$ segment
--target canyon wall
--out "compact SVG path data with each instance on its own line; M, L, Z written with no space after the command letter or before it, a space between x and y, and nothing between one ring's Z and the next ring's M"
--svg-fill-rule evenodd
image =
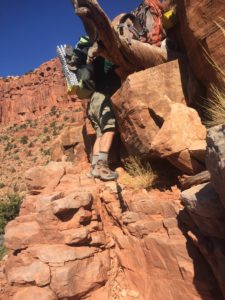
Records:
M58 59L54 59L43 64L38 68L25 75L18 77L14 77L0 78L0 124L9 124L18 123L23 121L35 119L43 115L51 110L53 106L64 108L71 102L71 98L67 94L65 83L61 69L61 65Z

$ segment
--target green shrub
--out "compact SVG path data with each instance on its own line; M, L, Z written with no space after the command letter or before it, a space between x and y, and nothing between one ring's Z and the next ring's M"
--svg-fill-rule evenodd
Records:
M15 218L19 213L20 206L22 199L22 197L17 193L8 193L0 199L0 234L3 234L4 232L4 228L7 223Z
M23 144L27 144L28 142L28 137L24 135L24 136L21 137L20 142Z
M57 136L59 133L59 128L56 128L56 126L53 130L52 134L53 136Z
M51 122L50 127L55 128L56 124L56 121L52 121L54 122Z
M11 167L10 171L13 173L17 172L15 171L17 170L13 167Z
M7 250L4 246L0 246L0 259L1 261L6 254L7 254Z
M69 117L68 116L64 116L63 119L65 121L69 120Z
M62 124L57 128L60 130L62 130L64 128L64 124Z
M37 157L35 157L31 160L35 163L36 163L37 159Z
M0 182L0 189L4 188L5 186L6 185L2 182Z
M5 148L4 147L4 151L9 151L14 148L14 144L13 144L9 142L8 142Z
M50 141L50 136L46 136L46 138L42 140L42 143L46 143L46 142Z
M10 138L6 135L2 135L1 137L0 135L0 139L1 141L5 141L9 139Z
M16 154L13 156L14 160L19 160L20 158L18 154Z
M19 129L26 129L28 126L28 124L24 123L25 124L21 124L19 127Z
M43 132L46 133L49 131L48 127L44 127Z
M57 107L56 106L52 106L51 111L50 109L49 115L52 116L57 114Z
M30 142L28 146L30 148L34 146L33 142Z
M30 149L27 153L28 158L29 157L32 156L32 153Z
M43 149L42 152L44 155L50 155L51 153L50 154L50 149Z

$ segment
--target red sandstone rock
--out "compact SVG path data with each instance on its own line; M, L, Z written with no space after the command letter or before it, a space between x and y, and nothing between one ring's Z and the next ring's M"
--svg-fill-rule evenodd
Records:
M89 193L82 193L76 194L78 193L72 193L66 197L58 200L55 200L52 205L53 205L53 210L54 214L59 214L66 213L69 211L76 211L80 208L82 207L86 208L90 208L92 204L93 198L91 194Z
M181 31L189 59L190 64L197 78L203 82L207 87L208 84L216 79L216 74L215 70L206 58L205 51L210 55L215 64L219 66L223 70L225 67L224 53L225 41L222 31L217 26L214 22L220 22L219 17L224 18L225 12L224 0L207 1L209 0L189 0L191 1L181 0L177 2L177 9L180 22Z
M51 147L51 157L53 161L72 161L77 163L81 163L82 161L86 162L87 160L85 150L83 134L83 125L79 126L72 126L65 128L58 138L54 141Z
M154 300L163 299L200 299L205 298L214 300L216 285L215 280L208 266L191 242L186 239L177 220L177 214L183 209L178 202L179 191L175 189L165 192L154 191L149 192L143 191L118 191L114 182L105 184L101 182L97 183L91 180L87 181L81 173L76 175L80 178L71 190L74 179L74 174L65 174L66 181L61 180L58 186L59 191L53 191L54 187L44 190L41 195L29 196L23 203L23 208L19 217L21 229L26 230L26 225L38 221L38 228L29 239L25 233L17 241L16 249L21 249L19 254L11 253L5 263L5 270L10 277L6 277L6 284L1 286L6 296L17 299L22 295L26 299L29 291L48 299L59 299L71 298L96 300L113 298L130 300L134 298L144 300L150 298ZM64 199L71 194L88 194L88 190L92 190L93 202L89 212L81 206L74 214L62 213L59 218L55 216L52 208L54 204ZM12 245L18 230L12 221L7 227L12 230L11 239L8 234L7 243ZM122 212L120 200L126 204L126 211ZM38 276L38 269L45 270L45 276ZM50 268L50 283L48 283L47 268ZM39 288L45 281L47 286L43 288ZM90 237L84 238L89 231ZM49 285L53 294L49 294ZM12 287L9 282L16 282ZM34 262L38 268L33 269ZM33 286L26 287L27 282ZM44 241L40 241L44 233ZM78 240L81 244L75 244ZM60 191L63 186L64 192Z
M65 172L65 163L60 163L50 162L48 166L43 167L41 166L32 168L28 170L25 174L25 178L27 186L29 191L34 191L43 190L47 185L51 189L56 187L61 179Z
M202 124L196 111L186 107L184 97L180 75L179 65L177 61L171 62L130 75L124 83L121 88L113 97L113 102L122 140L130 155L147 156L151 158L160 157L165 157L174 165L183 172L192 174L201 171L204 167L204 162L206 130Z
M9 299L16 300L22 300L20 299L27 300L37 300L35 299L42 300L55 300L57 299L51 289L47 288L40 288L33 286L34 287L29 287L20 289L14 296L15 297Z
M73 297L78 299L82 299L85 295L99 288L105 284L108 278L107 272L109 271L109 256L108 251L104 251L104 252L95 256L95 257L84 260L78 260L72 263L67 264L67 266L61 268L56 269L52 274L52 279L51 286L52 290L56 293L59 299Z
M53 266L56 265L62 265L66 262L84 259L93 256L96 251L97 253L97 249L93 247L81 247L79 248L75 247L71 247L64 245L56 245L58 244L50 245L38 244L34 246L33 246L26 250L26 253L28 253L32 256L41 260L42 262L47 263Z
M41 65L41 66L30 73L21 77L13 77L0 79L0 87L1 91L0 98L0 123L7 124L12 123L16 123L30 119L34 119L50 111L53 106L60 107L62 108L68 106L68 104L76 106L67 95L67 91L65 85L65 81L62 74L60 62L56 58L50 61Z
M149 155L152 141L158 132L170 110L171 103L176 102L181 103L185 103L184 93L182 87L180 71L178 61L173 61L146 70L135 73L129 76L118 91L113 95L112 99L119 128L122 140L130 155Z
M173 164L183 172L189 174L198 173L204 169L204 165L206 146L206 128L202 124L197 112L193 109L177 103L171 105L171 109L162 127L154 139L151 145L151 150L159 156L161 157L165 157Z
M7 277L10 284L18 284L33 283L37 285L38 286L45 286L49 284L50 282L50 271L49 267L45 264L39 261L35 261L37 262L34 262L29 265L17 267L13 267L7 270Z
M36 221L22 222L18 222L19 218L15 219L17 220L14 220L7 225L5 229L5 244L7 248L15 250L26 248L28 245L39 241L40 242L44 242L44 237L41 231L41 229L39 225Z
M88 229L84 227L82 227L80 228L72 229L63 231L64 238L65 244L70 245L79 244L83 244L87 243L90 238L89 235Z

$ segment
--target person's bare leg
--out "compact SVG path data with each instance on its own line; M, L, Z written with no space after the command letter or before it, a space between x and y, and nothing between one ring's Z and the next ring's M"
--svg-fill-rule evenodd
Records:
M108 153L111 147L112 143L115 133L114 131L110 131L103 133L103 134L100 139L99 144L99 152L106 152Z
M100 151L100 142L102 137L100 136L101 137L97 137L94 144L93 149L93 154L91 155L98 155Z

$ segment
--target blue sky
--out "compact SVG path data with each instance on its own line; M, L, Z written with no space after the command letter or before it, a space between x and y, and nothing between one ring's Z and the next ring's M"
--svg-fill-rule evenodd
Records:
M63 43L74 45L78 37L84 33L83 27L81 21L74 13L70 0L0 0L0 76L17 75L21 75L37 67L41 64L51 59L56 56L55 51L57 45ZM137 6L142 1L138 0L99 0L99 3L111 19L122 12L128 12Z

